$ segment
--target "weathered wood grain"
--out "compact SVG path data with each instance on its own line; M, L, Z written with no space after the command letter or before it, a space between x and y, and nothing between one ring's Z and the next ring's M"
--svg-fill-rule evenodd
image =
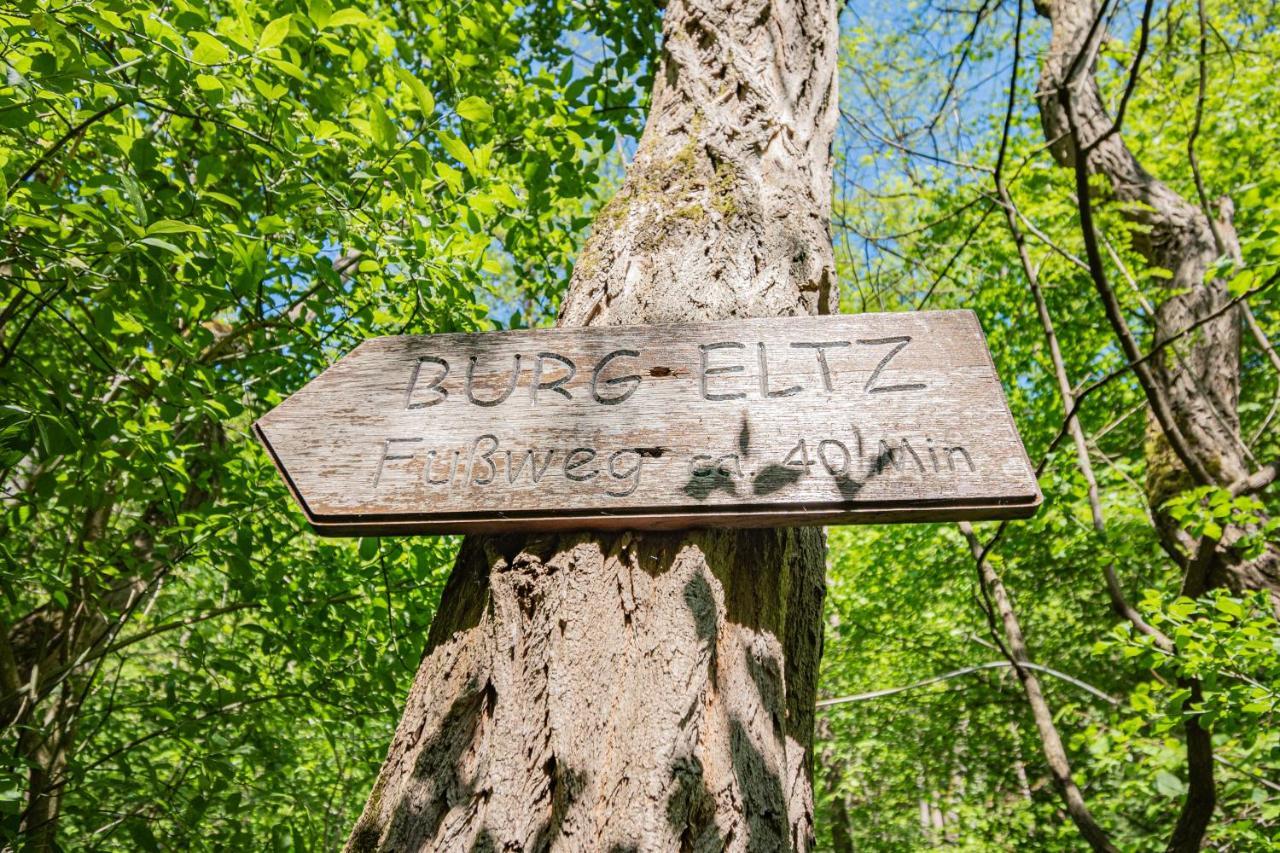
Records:
M259 421L256 428L317 531L334 535L621 528L652 529L1025 517L1037 508L1041 494L1004 400L977 318L969 311L947 311L752 320L683 325L531 330L471 335L403 336L368 340Z

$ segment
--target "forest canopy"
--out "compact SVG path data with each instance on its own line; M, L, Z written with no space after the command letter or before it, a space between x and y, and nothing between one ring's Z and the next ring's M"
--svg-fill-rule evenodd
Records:
M0 174L0 592L0 849L338 849L347 837L386 752L460 540L435 537L320 539L310 532L250 429L255 420L367 337L534 327L553 323L583 242L637 150L659 53L663 11L656 4L407 0L394 3L15 0L0 9ZM1047 2L976 0L958 5L851 2L842 7L832 229L842 312L967 308L977 312L1046 502L1034 520L831 528L814 768L819 849L1083 849L1093 822L1118 850L1165 850L1176 827L1201 819L1214 850L1275 850L1280 824L1280 576L1274 573L1280 499L1270 480L1280 457L1279 164L1272 151L1279 112L1280 9L1216 1L1101 4L1095 84L1115 128L1100 133L1209 223L1208 263L1192 285L1165 261L1151 202L1100 171L1073 168L1057 113L1044 88L1064 25ZM1238 356L1215 414L1233 443L1201 478L1199 449L1161 443L1161 401L1190 435L1197 381L1180 382L1175 355L1207 339L1227 316ZM1174 341L1162 337L1170 306L1209 286L1219 299ZM1158 363L1176 378L1156 400L1146 366ZM1228 370L1218 362L1194 375L1215 384Z

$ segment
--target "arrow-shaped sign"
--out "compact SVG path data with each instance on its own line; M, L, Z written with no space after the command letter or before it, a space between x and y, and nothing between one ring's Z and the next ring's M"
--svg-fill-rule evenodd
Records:
M254 427L316 531L332 536L573 529L751 526L1027 517L1042 500L975 316L968 310L752 320L686 325L581 328L378 338L366 341L260 420Z

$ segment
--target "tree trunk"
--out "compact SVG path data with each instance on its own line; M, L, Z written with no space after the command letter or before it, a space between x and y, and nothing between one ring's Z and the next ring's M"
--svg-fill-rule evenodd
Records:
M1005 634L1005 654L1012 665L1029 704L1042 746L1042 751L1056 787L1070 818L1092 849L1104 853L1117 853L1117 849L1091 812L1074 777L1069 757L1038 677L1027 664L1032 663L1019 619L1001 578L985 555L983 546L969 522L960 522L959 527L967 541L976 562L981 583L990 597L988 607L994 633L995 629L994 619L998 618Z
M50 853L61 849L57 843L58 828L62 802L64 777L72 748L78 708L77 694L80 684L69 682L64 684L56 701L45 706L39 716L39 726L32 724L19 733L17 751L27 765L28 799L21 816L21 830L23 834L23 850L29 853Z
M1074 168L1077 151L1084 152L1087 173L1104 175L1125 217L1140 227L1134 231L1134 248L1151 267L1167 270L1169 293L1157 306L1154 319L1154 341L1167 341L1195 326L1195 330L1154 356L1149 392L1165 397L1173 419L1170 425L1149 418L1147 449L1147 492L1165 543L1194 555L1197 546L1160 507L1171 497L1198 484L1231 488L1250 476L1250 468L1239 419L1241 309L1233 305L1225 277L1205 281L1206 270L1236 242L1229 200L1222 199L1214 218L1147 172L1129 150L1104 105L1095 75L1096 52L1105 34L1105 25L1095 26L1096 0L1036 0L1037 11L1052 21L1052 39L1041 69L1038 97L1041 117L1053 156L1062 165ZM1233 590L1266 589L1280 606L1280 547L1271 542L1260 556L1248 558L1231 546L1248 531L1228 527L1219 546L1202 565L1192 565L1185 591L1193 596L1220 584ZM1183 455L1204 471L1206 482L1197 482ZM1169 441L1170 426L1179 434L1185 455Z
M352 850L808 850L812 835L812 744L826 545L818 529L631 533L467 538L461 549L386 762L347 845ZM830 312L836 301L830 234L831 148L836 111L837 6L828 0L724 0L698 5L674 0L665 7L663 49L648 124L623 186L600 214L575 270L559 321L567 325L611 325Z
M829 800L829 811L826 824L830 827L832 853L855 853L856 848L852 834L852 822L847 795L840 788L848 770L846 762L836 755L831 740L830 721L824 719L819 722L816 728L819 739L827 744L823 750L819 750L814 760L820 770Z

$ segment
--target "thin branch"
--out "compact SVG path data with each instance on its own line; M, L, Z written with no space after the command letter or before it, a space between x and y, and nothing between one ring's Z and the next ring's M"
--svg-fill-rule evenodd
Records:
M1201 131L1207 84L1206 58L1207 36L1206 14L1204 0L1197 1L1198 28L1197 55L1198 87L1192 127L1187 140L1188 157L1200 206L1210 229L1219 256L1227 254L1226 242L1211 211L1196 151L1196 142Z
M882 144L887 145L909 156L924 159L942 164L973 171L990 171L987 167L959 160L951 159L910 148L900 142L894 140L877 133L871 125L841 109L840 116L858 132L865 135Z
M1110 258L1123 277L1137 299L1142 309L1149 317L1155 315L1155 307L1145 295L1131 271L1107 235L1103 232L1100 236ZM1087 265L1083 268L1088 271Z
M69 142L77 137L93 124L125 105L125 101L118 101L104 107L70 129L41 154L8 188L8 193L10 197L18 187L29 179L63 147Z
M1108 281L1095 230L1086 159L1080 143L1080 136L1067 86L1062 86L1060 95L1071 132L1070 137L1074 149L1073 164L1076 182L1076 192L1080 207L1081 229L1092 280L1102 300L1107 318L1149 401L1157 421L1179 460L1200 485L1212 485L1215 481L1202 462L1192 451L1177 422L1165 389L1158 381L1140 351L1124 316L1122 307Z
M1214 311L1200 318L1176 333L1158 342L1145 354L1115 369L1108 374L1084 388L1076 397L1076 402L1069 416L1074 416L1086 397L1130 370L1135 371L1163 350L1202 326L1217 319L1252 296L1269 288L1280 279L1279 270L1263 283L1228 301ZM1067 431L1067 422L1065 419L1059 432L1048 448L1050 452L1061 442Z
M1025 229L1047 247L1073 265L1084 271L1088 271L1087 263L1066 249L1053 239L1041 229L1019 208L1015 207L1014 212Z
M955 65L948 77L947 85L942 97L934 111L934 116L925 129L925 133L931 134L936 127L943 114L945 108L954 93L958 79L968 59L978 30L991 8L991 0L985 0L974 13L974 21L963 41L963 47Z
M955 251L951 255L942 269L936 276L917 305L915 310L922 310L932 296L943 279L949 277L950 270L958 259L968 247L993 209L995 205L988 205Z
M1023 270L1033 297L1048 349L1063 409L1071 413L1065 420L1076 451L1077 466L1086 483L1093 528L1099 539L1106 541L1106 524L1101 504L1097 479L1090 460L1088 446L1083 428L1075 414L1075 399L1054 325L1035 269L1031 263L1024 238L1014 213L1015 206L997 171L996 176L996 189L1005 213L1006 221L1014 240ZM1146 621L1126 599L1112 560L1103 560L1103 574L1107 593L1113 610L1117 615L1131 623L1138 631L1152 638L1161 648L1172 649L1173 644L1169 637Z
M1257 493L1267 488L1280 477L1280 462L1272 462L1262 467L1247 477L1242 478L1231 484L1228 489L1233 496L1238 496Z
M1274 369L1280 376L1280 356L1257 320L1250 306L1247 302L1242 305L1245 322L1259 349L1264 353Z
M1044 455L1034 469L1037 478L1042 475L1057 448L1068 434L1070 418L1075 416L1086 398L1099 389L1135 367L1135 363L1127 363L1086 387L1076 396L1074 406L1064 419L1057 433L1047 447ZM1146 354L1139 358L1137 362L1144 362L1152 358L1160 351L1201 326L1216 319L1249 297L1268 288L1280 279L1279 271L1262 284L1234 298L1215 311L1195 321L1177 333L1159 342ZM1005 520L999 523L995 533L983 549L983 558L992 551L1002 537L1009 521ZM1248 489L1248 483L1241 483L1241 488Z
M138 632L108 645L84 660L77 662L81 665L117 652L124 648L165 632L188 627L225 615L247 609L262 607L261 602L252 601L234 603L182 619L173 620Z
M1011 668L1015 665L1010 660L1000 660L962 668L906 685L818 701L815 706L820 709L848 703L867 701L898 694L980 671L1004 668ZM1083 690L1113 706L1122 704L1121 700L1081 680L1055 669L1030 662L1022 662L1021 666L1058 678Z
M1123 93L1114 119L1107 130L1092 141L1083 149L1086 157L1109 137L1119 132L1122 126L1126 110L1139 78L1141 63L1148 46L1150 30L1150 19L1153 7L1153 0L1146 0L1141 18L1139 44L1129 72L1126 87Z
M86 774L111 760L140 746L149 741L181 729L224 714L233 713L247 707L267 702L296 698L314 698L314 693L306 693L298 691L283 691L277 693L234 701L211 709L196 716L153 731L113 750L80 768L81 774ZM47 790L52 791L59 789L69 781L70 776L65 776L49 786Z
M1023 6L1019 0L1014 39L1014 64L1009 87L1010 92L996 164L993 174L996 192L1016 247L1020 262L1032 294L1045 336L1064 411L1073 412L1075 408L1072 389L1053 323L1039 283L1038 273L1031 261L1016 214L1017 208L1007 190L1002 177L1002 168L1014 107L1019 65ZM1086 482L1093 527L1100 538L1105 538L1105 522L1100 502L1098 485L1090 459L1083 429L1077 417L1071 413L1066 420L1076 448L1077 464ZM1172 648L1172 643L1167 636L1152 626L1127 602L1111 561L1104 561L1103 572L1107 591L1114 611L1145 635L1150 636L1163 648Z
M1213 760L1238 772L1263 786L1275 791L1280 792L1280 784L1270 780L1265 777L1215 754Z
M1022 30L1024 15L1024 0L1017 1L1013 48L1014 52L1011 71L1008 96L996 161L993 170L993 175L997 186L1002 185L1002 172L1010 136L1012 121L1017 95L1017 86L1021 57Z

